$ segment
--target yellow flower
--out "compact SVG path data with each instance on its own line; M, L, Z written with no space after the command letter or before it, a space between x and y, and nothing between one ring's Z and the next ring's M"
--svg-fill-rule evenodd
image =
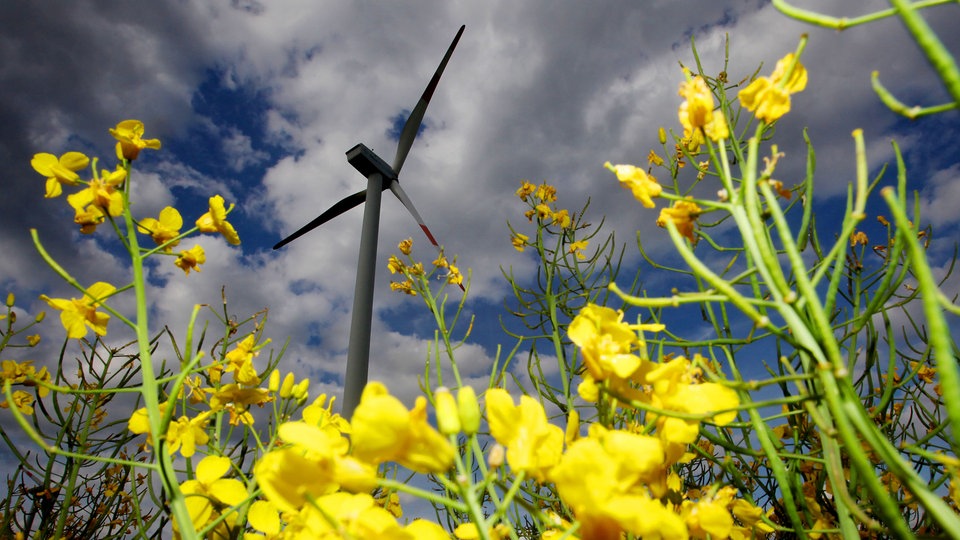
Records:
M641 365L641 359L630 352L641 344L633 326L622 321L623 313L604 306L589 304L583 308L568 326L568 337L581 349L584 364L594 380L601 381L611 377L625 379L631 376ZM663 325L642 325L638 328L656 331L662 330Z
M563 448L564 434L562 429L549 423L544 410L540 403L530 396L521 395L519 405L514 405L513 399L504 389L494 388L486 392L486 412L491 434L499 443L507 448L507 461L514 471L525 471L541 482L548 472L560 459Z
M232 478L222 478L231 470L231 461L228 457L210 455L203 458L197 465L195 479L185 481L180 487L186 499L186 505L192 521L192 526L198 529L202 528L211 521L219 517L219 508L236 506L244 502L247 498L247 489L240 480ZM179 531L179 525L174 521L174 529Z
M116 127L109 130L111 135L118 141L116 148L116 152L118 159L135 160L138 156L140 151L145 148L156 149L160 149L162 143L157 139L151 139L145 140L141 138L144 132L144 126L142 122L137 120L125 120L118 123Z
M117 188L126 180L126 170L119 168L113 171L102 170L99 177L94 177L86 188L67 197L68 203L79 213L92 205L104 210L111 216L119 216L123 211L123 195Z
M391 282L390 285L391 290L401 292L413 296L417 296L417 291L413 287L413 282L409 279L403 282Z
M550 206L544 203L541 203L536 205L535 209L538 219L545 219L551 216L552 212Z
M12 392L13 402L14 405L22 414L29 415L33 414L34 410L33 404L35 400L34 396L27 392L22 390L16 390ZM9 408L9 403L5 400L0 403L0 408Z
M96 206L92 204L83 209L77 208L74 220L76 224L80 225L81 234L91 234L95 231L97 226L105 221L106 216L102 210Z
M519 252L523 252L529 240L529 236L519 233L515 233L511 238L511 242L514 248Z
M224 200L222 196L218 195L209 198L209 211L203 215L196 221L196 225L201 232L212 233L221 233L230 244L236 245L240 244L240 238L234 227L226 219L228 210L224 208ZM230 210L234 209L232 204Z
M547 202L555 202L557 199L557 191L555 187L544 182L537 186L536 193L535 197L542 201Z
M426 398L419 396L413 409L409 410L396 398L390 395L383 383L371 382L365 388L351 420L351 438L353 455L362 461L376 465L386 461L394 461L417 472L428 473L443 473L453 465L455 450L447 439L427 423Z
M326 430L304 422L287 422L279 426L278 435L288 445L268 452L254 465L254 475L266 498L283 512L296 512L307 503L308 498L315 499L337 491L342 487L351 491L367 491L375 485L376 471L372 466L360 462L346 454L348 443L338 432Z
M87 167L90 161L88 157L79 152L68 152L57 158L54 154L44 153L35 154L30 165L40 174L46 177L46 185L45 198L51 198L59 196L62 192L62 185L76 185L80 183L80 179L76 172Z
M701 129L712 140L716 141L729 137L729 130L722 111L715 111L714 97L708 86L702 77L697 76L692 79L681 83L679 94L685 98L678 111L679 120L684 129L684 138L693 138Z
M110 315L96 311L103 299L109 296L117 289L113 286L104 282L96 282L87 289L84 297L68 299L51 298L41 294L40 299L44 300L52 307L61 311L61 323L67 331L68 338L75 339L83 339L87 334L87 327L93 330L97 335L102 336L106 335Z
M663 165L664 161L652 148L648 154L648 163L655 166L659 166Z
M572 223L572 218L571 218L567 209L561 209L560 211L554 212L552 216L553 224L556 224L565 229L570 227Z
M391 255L388 260L388 264L387 267L391 274L402 273L405 267L404 263L395 255Z
M656 207L651 197L659 196L662 190L662 186L656 182L655 178L649 175L644 171L632 165L611 165L610 162L606 162L604 167L615 173L622 186L631 190L635 198L648 208Z
M197 245L187 251L181 251L174 263L178 267L182 269L188 276L191 270L201 272L200 265L206 263L205 252L201 246Z
M685 201L676 201L672 208L662 208L656 224L661 227L665 227L668 221L672 222L677 228L680 234L695 244L697 239L694 234L694 226L702 210L697 204L691 201L683 200Z
M577 259L582 260L586 258L586 257L583 251L585 250L589 242L588 240L582 240L580 241L572 242L568 248L568 252L575 255Z
M788 81L785 77L786 72L794 61L794 53L789 53L779 61L771 77L760 77L738 93L741 104L761 120L768 123L776 121L790 110L790 94L797 93L805 88L807 81L807 73L805 68L798 60Z
M138 231L143 234L150 234L152 238L157 245L167 244L164 249L167 253L171 252L173 247L179 244L179 240L173 241L180 233L183 222L181 215L174 207L167 206L159 213L159 219L150 218L146 218L140 221L138 225Z
M556 485L561 498L572 510L581 524L580 534L582 538L619 538L623 530L640 537L650 537L687 539L687 531L682 519L649 494L647 485L665 474L666 466L664 451L659 440L655 437L620 431L609 431L598 424L590 427L589 436L574 441L563 455L561 461L550 473L549 477Z
M458 267L453 264L449 264L448 269L449 271L444 276L449 284L461 285L463 281L463 276Z
M521 186L515 193L519 198L525 202L529 196L533 194L537 190L536 186L529 182L525 180L521 182Z
M205 430L212 411L205 411L192 419L182 416L169 424L167 431L166 438L168 445L168 452L172 454L179 450L182 456L186 458L193 456L196 451L196 445L204 445L209 441L209 437Z
M260 353L253 350L256 346L256 335L252 333L238 343L235 348L228 352L225 356L226 363L225 372L234 372L234 380L241 385L252 386L258 385L261 380L256 371L253 365L253 358Z
M412 249L412 245L413 241L412 238L407 238L399 243L398 248L404 255L410 255Z

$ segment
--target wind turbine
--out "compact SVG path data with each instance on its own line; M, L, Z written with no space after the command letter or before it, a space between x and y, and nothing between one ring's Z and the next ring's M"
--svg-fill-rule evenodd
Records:
M360 400L360 394L367 381L369 358L373 295L381 197L382 190L390 189L412 215L430 242L440 251L440 246L409 198L399 184L398 175L417 135L427 107L442 74L465 28L463 24L457 33L433 76L403 127L392 167L362 143L350 149L346 154L349 163L368 179L367 188L344 198L312 221L276 244L273 249L278 249L326 222L366 201L363 220L347 361L342 415L349 419Z

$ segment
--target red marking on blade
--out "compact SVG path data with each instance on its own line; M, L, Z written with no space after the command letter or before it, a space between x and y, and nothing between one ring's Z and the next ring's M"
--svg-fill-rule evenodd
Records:
M423 231L433 245L439 248L440 247L437 241L426 226L427 225L420 224L420 226Z

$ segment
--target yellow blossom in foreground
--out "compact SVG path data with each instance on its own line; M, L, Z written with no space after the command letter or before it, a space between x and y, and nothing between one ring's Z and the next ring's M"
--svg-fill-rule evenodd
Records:
M412 238L408 238L398 243L398 250L405 255L410 255L412 249L412 245L413 241Z
M673 223L677 228L679 233L695 244L697 239L694 233L694 226L698 217L702 214L702 209L693 201L684 200L682 201L676 201L671 208L662 208L656 224L661 227L665 227L668 221Z
M180 230L183 225L183 220L181 214L173 207L167 206L159 212L159 219L150 218L146 218L140 221L138 225L138 231L143 234L149 234L157 245L162 245L171 242L163 248L167 253L171 252L172 248L178 245L179 241L169 242L180 234Z
M352 454L360 460L374 465L388 461L394 461L415 471L425 473L443 473L453 465L455 450L448 440L427 422L426 398L418 396L413 409L409 410L395 397L390 395L385 385L378 382L367 383L351 421Z
M656 207L651 197L659 196L662 191L662 186L656 182L655 178L649 175L643 170L632 165L613 165L609 162L605 162L604 167L615 173L622 186L631 190L635 198L648 208Z
M574 441L563 455L561 461L549 474L564 502L570 507L581 524L579 535L585 539L617 539L625 531L640 537L686 540L688 536L687 528L681 517L650 494L646 485L664 475L667 467L661 442L655 437L619 431L611 431L594 424L586 437Z
M368 491L375 485L376 471L374 467L347 455L348 443L339 432L303 422L287 422L279 426L278 434L287 446L272 450L263 456L254 467L254 476L268 500L283 512L297 512L306 504L309 498L315 499L333 493L342 488L351 491Z
M737 94L742 105L750 111L755 113L756 117L765 122L770 123L775 121L791 110L790 94L797 93L805 89L807 82L807 73L805 68L798 60L795 64L790 78L786 79L786 72L794 61L794 54L790 53L779 60L771 77L759 77Z
M226 221L227 210L224 205L224 200L222 196L217 195L209 198L209 211L196 220L196 225L201 232L210 233L221 233L230 244L236 245L240 244L240 239L238 234L234 227L230 223Z
M54 154L44 153L35 154L30 165L40 174L46 177L45 198L52 198L61 195L63 185L76 185L80 183L80 178L76 172L87 167L90 161L87 156L79 152L68 152L57 158Z
M111 295L116 289L113 285L103 282L97 282L86 289L86 295L81 298L64 299L50 298L42 294L40 298L56 309L61 311L61 323L67 331L67 337L71 339L81 339L86 336L88 327L100 336L106 335L108 322L110 318L108 314L95 311L103 299Z
M192 521L192 526L198 529L202 528L210 522L220 517L220 509L238 505L247 499L247 489L240 480L232 478L222 478L231 470L231 463L230 458L210 455L203 458L197 465L195 479L185 481L180 487L186 499L186 505ZM174 520L174 529L179 531L179 525Z
M118 159L135 160L138 156L140 151L145 148L156 149L161 149L161 142L157 139L142 139L145 129L142 121L129 119L119 122L116 127L109 130L110 134L118 141L116 147L116 152Z
M227 363L225 371L234 373L234 380L241 385L254 386L259 384L261 380L253 365L253 358L260 353L254 350L256 346L256 335L252 333L238 343L235 348L225 354L225 359Z
M513 399L505 389L494 388L487 391L485 396L487 417L491 435L502 445L507 448L507 462L514 471L524 471L542 482L551 467L557 464L563 451L564 433L562 429L548 422L542 405L532 397L521 394L519 405L514 405Z
M181 251L174 263L176 266L184 271L186 275L189 275L190 271L193 270L200 272L200 265L206 262L205 252L201 246L196 245L192 248L185 251Z
M633 326L623 322L623 313L604 306L589 304L583 308L568 326L568 336L581 350L584 364L594 380L602 381L612 377L623 379L630 377L641 366L641 358L631 352L642 344L635 329L661 331L664 325L656 324Z
M520 199L526 202L527 198L535 192L537 188L535 185L525 180L521 182L521 186L515 193Z

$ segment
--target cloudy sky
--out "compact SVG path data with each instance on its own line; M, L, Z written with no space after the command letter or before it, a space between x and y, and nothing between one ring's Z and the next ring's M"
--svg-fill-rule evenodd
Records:
M209 258L201 273L186 277L167 260L152 268L154 324L166 324L181 337L194 303L219 305L221 286L238 317L269 307L267 334L278 344L291 338L282 369L313 377L315 387L339 395L346 350L362 211L357 208L277 252L271 246L343 197L364 187L365 180L346 162L345 152L361 141L391 162L396 145L394 130L415 103L460 25L467 26L426 114L425 127L403 167L401 183L447 251L474 274L466 313L479 317L473 344L462 351L461 366L472 378L488 374L496 343L513 344L496 329L507 289L500 267L512 267L519 277L532 275L532 257L512 250L506 221L524 227L523 205L512 195L522 179L557 185L561 204L577 209L590 197L593 222L606 215L608 228L628 244L628 275L640 264L632 241L639 228L653 254L666 252L666 235L655 227L656 212L642 208L602 167L603 162L644 164L661 125L676 131L680 64L692 65L691 36L709 73L722 70L725 36L730 35L730 81L742 80L765 62L765 73L808 32L810 40L803 59L811 77L808 89L794 98L793 111L778 127L779 148L787 154L777 173L790 186L802 179L804 159L801 130L807 126L818 155L816 200L827 208L840 203L854 174L851 130L864 129L872 173L893 158L889 140L897 139L911 168L909 186L920 191L925 221L932 224L945 254L952 250L960 214L957 111L908 123L884 108L870 89L869 72L879 69L883 83L905 102L931 105L948 101L945 92L899 22L893 19L836 33L788 20L764 0L551 2L547 1L428 2L266 1L153 2L93 1L33 2L13 0L0 3L0 158L6 167L0 199L0 286L18 294L17 308L27 317L47 308L36 296L75 296L36 255L27 230L33 226L50 253L82 282L128 283L130 275L107 228L92 236L80 235L64 198L43 200L43 179L29 167L34 153L76 150L102 157L110 167L113 141L106 130L124 118L139 118L164 147L139 159L135 181L136 216L155 216L163 206L177 205L189 224L204 211L207 198L218 193L238 207L231 217L244 243L236 248L209 234L199 240ZM429 262L434 255L403 206L387 192L382 207L371 377L388 381L395 392L412 396L433 334L432 318L418 301L389 291L386 258L403 238L414 237L416 257ZM925 13L952 51L960 50L960 9L946 6ZM797 4L846 17L888 7L882 0L805 1ZM52 316L41 331L55 343L63 332ZM661 285L671 277L651 274L644 281Z

